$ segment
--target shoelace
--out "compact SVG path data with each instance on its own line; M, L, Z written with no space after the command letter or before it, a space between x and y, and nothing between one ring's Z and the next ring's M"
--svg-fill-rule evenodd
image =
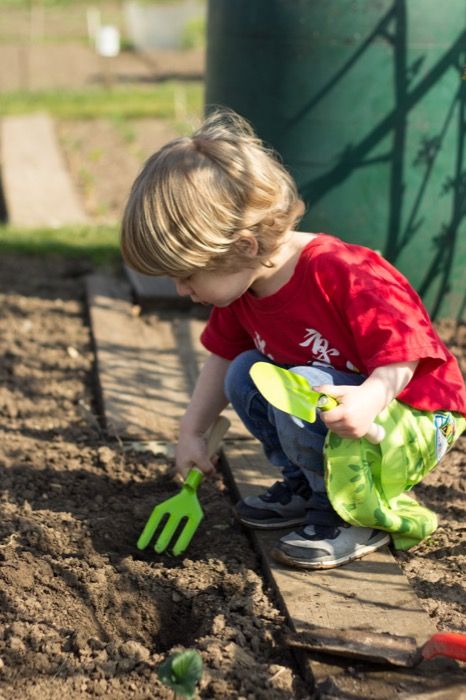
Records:
M340 526L315 525L313 534L306 533L304 528L298 531L298 534L305 539L310 540L316 541L323 540L332 540L336 538L339 534L340 530ZM305 527L309 526L308 523Z
M269 501L277 501L283 505L287 504L291 499L293 494L292 490L290 486L287 482L281 481L277 481L270 487L264 495L264 500Z
M283 505L289 503L293 495L298 495L306 500L310 498L312 493L311 489L305 478L293 480L281 481L275 482L268 490L266 493L267 500L278 500Z

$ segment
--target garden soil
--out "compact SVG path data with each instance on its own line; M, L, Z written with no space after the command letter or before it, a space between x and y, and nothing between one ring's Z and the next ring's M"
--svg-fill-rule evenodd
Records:
M306 691L286 650L279 640L285 622L264 587L258 563L247 536L235 525L229 512L230 500L220 477L203 485L202 499L208 525L201 528L185 559L138 554L134 543L153 504L178 490L166 471L168 458L125 451L121 444L106 440L97 409L93 353L84 300L83 274L90 270L84 263L7 256L0 260L0 288L2 312L0 320L0 462L1 488L0 553L0 698L80 698L99 696L115 699L172 697L172 693L163 689L155 674L156 666L174 649L194 647L202 653L206 667L201 686L203 698L277 698L306 697Z
M84 276L93 270L88 261L3 255L0 260L0 512L0 699L50 700L100 697L115 700L173 697L157 679L156 669L171 651L195 647L202 655L205 668L200 687L201 698L264 700L304 699L311 696L281 638L286 625L272 593L266 588L258 560L246 533L232 520L231 497L220 475L202 485L202 500L206 518L183 560L137 553L134 544L153 504L178 490L166 472L171 460L165 456L130 451L106 436L99 410L93 348L84 296ZM465 542L466 438L461 439L455 448L415 491L418 498L438 513L440 522L437 532L417 549L396 556L424 607L439 630L466 631L466 546ZM178 131L173 126L150 120L123 125L101 120L97 122L61 122L56 125L70 170L90 217L97 222L118 221L131 183L145 157ZM460 360L466 374L466 326L444 322L438 330Z
M156 668L169 652L183 648L199 649L206 668L200 685L202 698L286 699L311 697L280 637L286 626L272 595L265 587L258 562L247 536L231 517L231 498L220 476L203 484L202 499L206 517L185 559L137 553L134 543L154 502L174 493L177 488L166 472L171 461L164 456L127 451L122 444L106 439L98 409L93 352L84 297L84 276L91 268L85 261L9 256L0 259L0 374L0 467L1 489L0 552L0 698L57 699L65 695L74 699L98 696L112 699L172 697L157 679ZM465 571L466 559L464 535L466 439L462 440L416 491L419 498L439 513L440 527L433 537L413 551L398 557L425 609L439 629L466 631ZM466 368L466 328L443 324L440 331Z

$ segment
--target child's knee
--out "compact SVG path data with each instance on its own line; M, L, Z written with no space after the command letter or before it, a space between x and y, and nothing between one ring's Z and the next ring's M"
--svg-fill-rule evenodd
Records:
M334 384L335 380L332 372L323 367L307 365L305 366L299 366L293 367L289 370L301 376L302 376L309 382L310 386L318 386L322 384Z

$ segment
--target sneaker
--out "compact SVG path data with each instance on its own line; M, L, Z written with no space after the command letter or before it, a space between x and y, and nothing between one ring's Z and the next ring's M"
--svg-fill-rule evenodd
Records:
M306 513L309 508L312 492L307 480L304 475L282 481L278 481L263 494L258 496L249 496L237 503L234 509L235 516L241 523L250 527L261 529L275 529L302 524L306 522Z
M390 537L388 533L376 529L352 526L348 524L336 526L309 525L298 531L292 532L280 539L271 553L273 558L280 563L304 569L315 569L334 568L366 555L389 543Z

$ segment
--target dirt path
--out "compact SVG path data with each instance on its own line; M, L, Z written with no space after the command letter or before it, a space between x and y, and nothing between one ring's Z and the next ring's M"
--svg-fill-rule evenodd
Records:
M0 91L4 92L21 90L28 91L59 89L79 89L103 84L109 81L114 85L125 84L144 84L154 80L172 78L199 79L203 76L205 59L204 51L197 49L191 49L183 51L167 50L153 50L144 54L128 51L122 52L117 58L103 59L87 46L81 43L50 45L4 44L0 43L0 65L7 67L7 71L0 68Z

